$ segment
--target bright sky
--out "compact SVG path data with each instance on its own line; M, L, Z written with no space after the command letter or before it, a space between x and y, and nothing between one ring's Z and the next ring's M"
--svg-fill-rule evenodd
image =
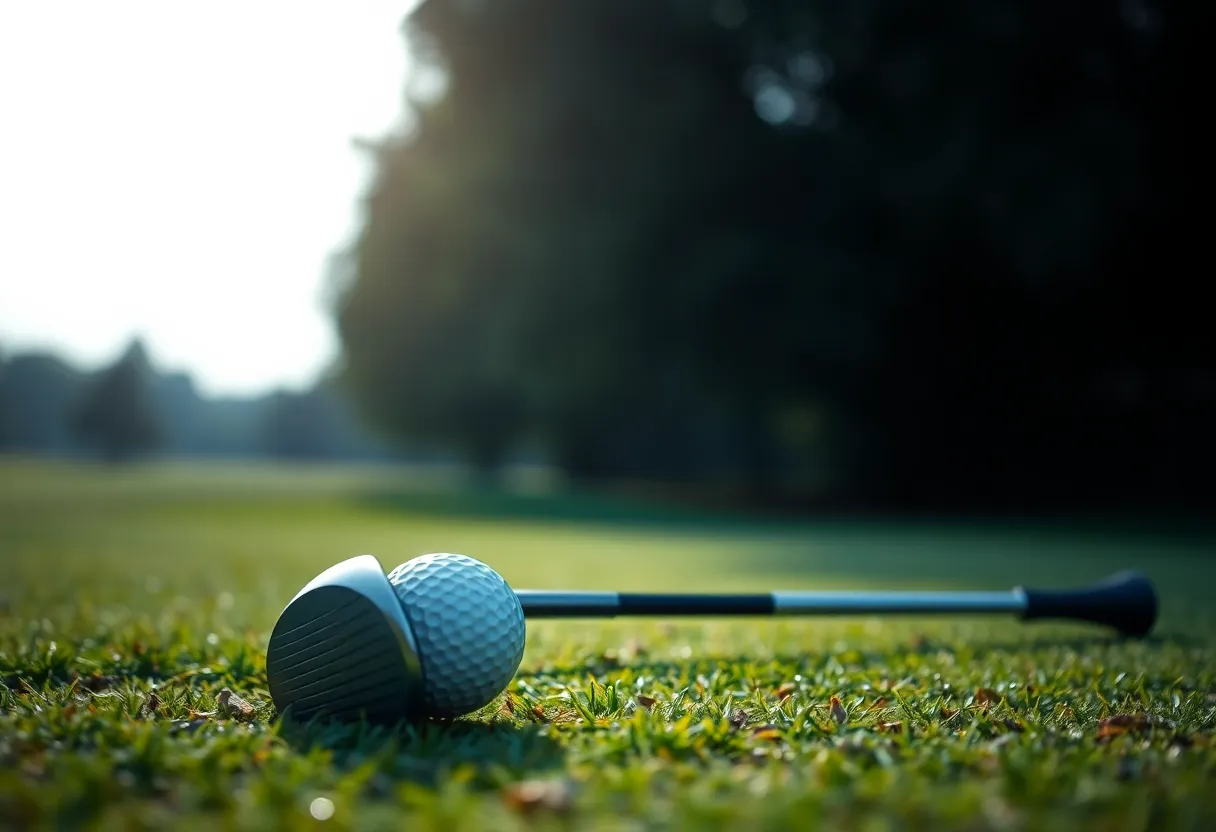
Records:
M369 167L351 146L351 137L378 137L399 122L407 61L399 25L412 0L346 0L340 3L275 0L190 4L152 0L0 3L0 348L9 353L31 347L49 347L87 367L112 360L135 333L144 337L157 367L189 371L208 393L243 393L308 383L336 354L336 337L322 299L327 257L353 234Z

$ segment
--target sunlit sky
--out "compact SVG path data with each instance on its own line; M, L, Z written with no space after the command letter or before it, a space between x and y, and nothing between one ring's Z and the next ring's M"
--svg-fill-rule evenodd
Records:
M236 394L307 383L337 355L336 336L323 298L327 259L357 228L359 201L370 171L350 139L382 135L399 122L407 59L399 26L411 0L353 0L307 3L266 0L189 4L151 0L0 3L0 348L9 354L31 348L51 348L83 367L112 361L133 335L142 335L158 368L189 371L205 393Z

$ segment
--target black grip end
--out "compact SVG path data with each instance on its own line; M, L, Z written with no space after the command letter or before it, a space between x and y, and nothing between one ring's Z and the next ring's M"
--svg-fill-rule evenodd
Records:
M1022 620L1045 619L1066 619L1086 621L1111 627L1126 636L1145 636L1151 631L1157 616L1158 600L1152 584L1147 577L1137 571L1125 571L1113 575L1100 582L1085 588L1068 590L1038 590L1021 588L1028 602Z

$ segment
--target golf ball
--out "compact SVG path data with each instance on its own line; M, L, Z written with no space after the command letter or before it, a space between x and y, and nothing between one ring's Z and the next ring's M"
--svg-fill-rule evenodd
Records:
M503 578L486 564L465 555L443 553L422 555L396 567L388 576L414 634L423 679L424 705L431 716L456 716L469 713L486 705L508 686L519 666L525 645L525 623L521 603Z

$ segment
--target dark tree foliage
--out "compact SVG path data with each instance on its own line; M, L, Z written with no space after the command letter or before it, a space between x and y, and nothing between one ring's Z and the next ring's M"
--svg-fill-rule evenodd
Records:
M456 443L489 467L519 438L541 436L573 475L730 482L763 499L781 496L903 505L996 506L1197 500L1211 498L1216 382L1213 342L1184 257L1197 251L1200 120L1180 92L1199 74L1198 33L1211 15L1205 4L1140 0L792 3L731 0L427 1L407 26L416 58L443 73L443 95L414 96L415 131L375 148L378 173L336 310L351 383L370 416L397 435Z
M102 372L85 394L75 413L74 428L83 441L101 453L107 461L122 462L156 449L161 442L162 432L151 398L152 373L143 344L136 339L112 366Z
M373 461L401 460L406 451L369 432L359 420L348 395L325 377L303 392L286 394L273 393L247 397L211 397L200 393L187 373L160 373L147 366L147 357L130 359L145 366L142 382L128 365L115 379L116 367L84 372L51 353L19 353L0 357L0 453L76 456L105 449L95 433L80 431L83 405L96 409L90 419L100 418L98 396L107 399L106 408L117 408L117 399L132 393L117 389L129 384L142 390L136 398L148 406L157 442L143 449L182 458L211 457L228 458L297 457ZM435 458L416 448L409 448L410 457Z

